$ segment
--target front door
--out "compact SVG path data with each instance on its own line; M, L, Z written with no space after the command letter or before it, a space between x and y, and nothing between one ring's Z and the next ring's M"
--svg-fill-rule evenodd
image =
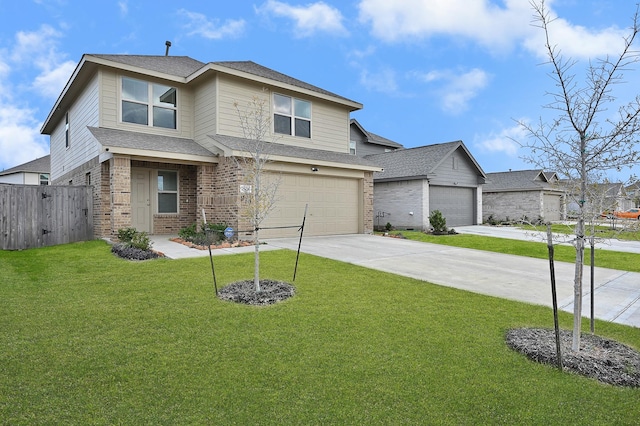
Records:
M131 200L132 222L132 226L141 232L151 233L152 229L151 224L150 183L150 170L144 169L132 169L131 184Z

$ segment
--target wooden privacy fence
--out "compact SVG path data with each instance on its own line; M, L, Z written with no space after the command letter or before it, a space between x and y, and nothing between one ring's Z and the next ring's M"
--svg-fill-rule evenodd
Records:
M93 239L92 186L54 186L16 185L0 184L0 248L4 250L16 250L54 245Z

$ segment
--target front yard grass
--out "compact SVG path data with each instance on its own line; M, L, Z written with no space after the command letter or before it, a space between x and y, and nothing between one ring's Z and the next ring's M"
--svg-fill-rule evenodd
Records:
M394 231L390 234L402 234L405 238L417 241L495 252L544 259L548 259L548 251L547 244L543 242L533 242L467 234L443 235L432 235L417 231ZM595 265L600 267L635 272L640 272L640 254L606 250L595 248ZM575 250L572 246L556 245L554 249L554 257L556 261L575 263ZM585 265L590 265L590 248L586 247L585 252Z
M613 222L609 221L604 222L594 228L596 238L611 238L629 241L640 241L640 231L638 228L638 221L627 219L617 219L615 222L615 229L612 225ZM552 226L552 232L560 234L574 234L575 225L554 223ZM546 226L535 226L527 224L518 225L519 228L531 231L537 231L546 232ZM586 235L591 236L591 227L585 226Z
M640 389L618 388L532 362L505 346L505 331L518 326L553 327L552 313L548 308L479 295L330 260L302 254L296 282L297 296L280 304L260 308L220 301L215 297L208 258L131 262L115 257L102 240L24 251L0 252L0 414L3 424L482 424L635 424L640 416ZM215 258L219 286L252 276L253 256L248 254ZM263 277L290 281L296 253L282 250L261 253ZM597 320L597 333L640 349L639 329ZM560 313L561 326L571 329L571 316Z

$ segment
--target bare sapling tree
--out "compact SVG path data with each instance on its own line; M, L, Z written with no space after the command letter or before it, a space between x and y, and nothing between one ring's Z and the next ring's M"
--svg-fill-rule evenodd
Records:
M280 179L278 175L265 172L270 160L266 147L272 134L268 97L254 96L246 105L241 107L238 102L234 103L245 138L248 144L246 148L247 156L241 157L235 157L241 172L241 181L239 191L241 195L239 217L246 219L253 231L253 240L255 248L254 263L254 283L256 292L260 292L260 258L259 254L260 240L260 228L263 222L275 206Z
M582 292L585 239L585 225L595 212L587 206L591 185L602 179L607 172L616 171L638 164L639 154L636 147L636 139L640 131L640 96L621 106L613 92L615 86L624 82L623 74L639 60L638 53L631 49L639 31L639 12L637 6L628 34L622 38L618 56L609 56L589 62L584 71L584 82L580 84L574 69L579 61L563 57L562 51L551 41L551 29L555 19L543 0L530 2L534 12L534 25L544 30L547 62L551 69L549 74L555 83L555 89L547 94L552 101L543 107L555 111L555 117L549 121L540 120L535 125L524 121L519 122L529 135L528 141L522 144L529 152L525 159L543 169L557 172L575 185L574 190L568 192L575 194L577 209L573 243L576 251L574 281L574 314L572 351L579 351L582 313Z

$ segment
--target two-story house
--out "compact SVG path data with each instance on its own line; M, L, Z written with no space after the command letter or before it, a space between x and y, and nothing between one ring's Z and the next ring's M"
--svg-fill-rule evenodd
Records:
M404 149L403 145L389 139L385 138L367 130L355 119L351 119L350 132L350 154L357 155L363 157L369 155L377 154L386 152L390 152L399 149Z
M247 222L239 218L241 187L239 158L248 158L253 141L245 139L237 106L247 105L257 97L267 105L271 126L265 152L270 157L269 172L280 176L280 185L274 210L263 224L263 237L296 236L297 229L277 228L300 224L308 204L305 235L319 235L372 232L373 226L373 172L380 170L373 162L350 154L350 112L363 108L361 104L252 62L201 62L188 57L86 54L81 60L42 126L41 133L50 135L52 184L91 185L94 189L94 229L97 237L113 237L118 229L131 226L153 234L176 234L182 227L201 222L203 209L208 221L227 224L238 230L247 229Z

